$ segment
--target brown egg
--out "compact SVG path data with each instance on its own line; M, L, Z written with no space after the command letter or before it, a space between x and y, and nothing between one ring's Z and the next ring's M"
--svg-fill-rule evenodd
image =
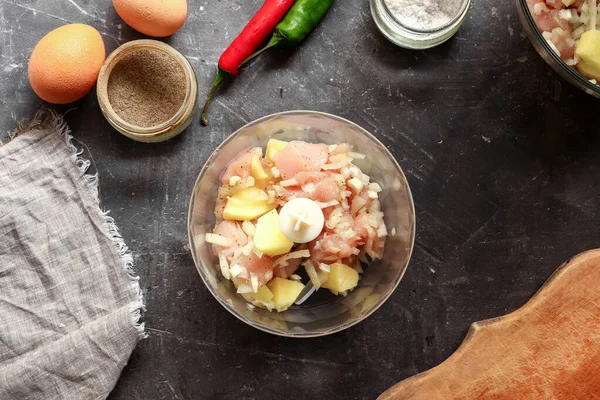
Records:
M42 38L35 47L29 59L28 76L31 85L36 94L47 102L57 104L65 104L79 100L89 92L93 87L105 58L105 47L101 36L97 30L90 26L82 24L69 24L55 29Z
M113 0L113 4L117 12L124 22L134 29L146 35L157 37L162 37L169 36L179 30L186 20L187 12L187 4L186 0Z

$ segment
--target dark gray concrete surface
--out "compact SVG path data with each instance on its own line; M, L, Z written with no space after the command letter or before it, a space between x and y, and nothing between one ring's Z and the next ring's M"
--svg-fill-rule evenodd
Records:
M100 114L94 92L74 105L55 108L66 114L75 138L88 146L100 174L103 207L111 211L134 254L148 308L144 317L150 337L139 344L110 399L372 399L395 382L439 364L458 347L472 322L496 316L518 309L562 262L576 253L598 246L600 182L600 102L560 80L535 52L525 36L512 1L476 0L466 23L453 40L431 51L405 51L386 41L372 21L367 0L338 0L322 25L298 50L273 51L257 60L214 102L208 129L195 124L182 135L166 143L150 145L133 142L114 132ZM206 290L195 269L187 247L186 217L192 185L209 154L225 137L250 120L272 113L295 109L312 109L344 116L374 133L395 155L406 172L415 199L418 231L413 261L393 297L369 319L342 333L318 339L294 340L270 336L243 324L222 309ZM102 32L108 52L129 40L144 37L122 23L108 0L0 0L0 130L3 134L44 104L31 91L27 79L27 59L34 45L45 33L67 22L89 23ZM181 31L166 40L189 58L198 75L203 99L214 76L218 56L261 4L260 0L189 1L189 16Z

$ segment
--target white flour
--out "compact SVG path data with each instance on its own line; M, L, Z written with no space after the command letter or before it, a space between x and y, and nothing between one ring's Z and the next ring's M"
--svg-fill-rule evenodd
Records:
M408 27L421 30L427 30L439 27L451 21L460 11L462 0L384 0L384 1L390 12L399 22Z

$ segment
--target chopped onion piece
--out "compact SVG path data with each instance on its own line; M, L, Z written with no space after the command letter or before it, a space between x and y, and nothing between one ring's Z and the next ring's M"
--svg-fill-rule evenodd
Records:
M342 237L343 239L348 240L357 236L356 232L352 229L350 229L343 232Z
M231 176L229 179L229 184L230 186L234 186L243 180L242 179L240 176Z
M235 265L232 265L229 271L231 275L231 277L235 278L245 272L247 272L247 270L245 268L238 264L233 264Z
M231 275L229 269L229 265L227 261L226 256L222 253L220 254L219 255L219 263L220 269L222 274L225 279L231 279Z
M315 201L316 204L319 205L320 208L323 209L341 204L336 200L332 200L328 202L321 202Z
M295 281L301 281L301 277L300 276L296 274L293 274L289 276L289 279Z
M364 187L362 181L357 178L351 178L348 182L348 186L350 187L354 190L356 194L360 193Z
M325 272L330 272L330 266L327 264L323 263L319 263L319 269Z
M382 187L377 183L375 182L368 184L368 190L373 191L378 193L382 191Z
M283 266L287 266L287 261L292 259L301 258L306 258L310 257L310 251L307 249L303 250L300 250L289 253L280 257L276 260L274 261L273 266L274 267L281 265Z
M233 240L224 236L212 233L207 233L206 232L205 237L206 242L214 244L219 246L228 247L233 245Z
M310 261L309 261L304 264L304 267L310 279L313 284L317 289L320 288L321 284L319 277L312 262Z
M351 224L347 222L343 222L337 225L339 226L336 227L336 231L343 231L349 229L351 226Z
M374 199L369 207L369 213L374 214L381 211L380 207L380 203L378 199Z
M370 182L370 177L368 175L361 173L360 179L366 187Z
M367 201L363 198L359 196L356 196L352 201L350 212L353 216L357 214L360 209L365 205L366 205Z
M299 184L299 183L296 178L292 178L290 179L281 181L280 184L281 187L295 186Z
M341 204L343 209L345 210L349 210L350 206L349 206L347 198L344 197L342 200Z
M254 246L252 250L253 252L257 257L262 258L262 256L265 254L257 248L255 247Z
M310 182L302 186L302 190L310 195L312 195L314 192L316 188L316 186L314 183Z
M377 236L381 238L387 236L387 229L384 223L382 222L378 227L377 232Z
M326 226L331 229L335 228L339 223L341 221L342 213L343 215L343 210L339 207L338 207L331 213L326 223Z
M321 169L326 170L337 170L342 168L346 166L352 162L352 158L346 158L345 160L335 163L321 165Z
M273 277L273 272L274 271L270 270L266 272L265 273L265 279L266 281L270 281Z
M268 203L271 204L275 203L275 191L273 190L269 190L267 191L268 197Z
M241 252L246 256L249 256L253 251L254 247L254 243L251 241L249 241L246 245L241 248Z
M271 172L274 178L279 178L280 176L280 170L276 167L272 167L271 170Z
M396 229L394 226L391 231L391 236L395 236L396 234Z
M336 154L338 155L330 156L329 159L330 163L335 163L339 162L344 161L349 158L347 154Z
M366 155L361 153L354 152L350 152L349 151L348 156L354 159L365 159L366 157Z
M242 226L243 231L249 236L254 236L256 229L255 225L251 222L247 220L245 221L243 221Z
M249 185L245 187L249 187L254 186L254 185L256 182L253 176L250 176L246 178L246 183L243 185Z
M258 276L254 273L250 273L251 283L253 292L256 293L258 292L259 287Z
M378 197L378 193L374 191L370 190L368 192L368 197L371 199L377 199Z
M252 287L250 285L246 284L242 284L238 287L237 292L237 293L241 294L252 293L253 291Z
M350 175L354 178L357 178L361 176L362 173L360 169L357 167L353 165L349 168Z

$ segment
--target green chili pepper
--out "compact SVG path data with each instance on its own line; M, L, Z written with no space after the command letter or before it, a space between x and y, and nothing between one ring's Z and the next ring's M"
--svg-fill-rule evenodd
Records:
M267 45L262 49L250 56L245 62L246 62L272 47L279 46L295 46L302 42L316 27L325 16L330 8L334 0L297 0L281 22L277 25L271 38Z

